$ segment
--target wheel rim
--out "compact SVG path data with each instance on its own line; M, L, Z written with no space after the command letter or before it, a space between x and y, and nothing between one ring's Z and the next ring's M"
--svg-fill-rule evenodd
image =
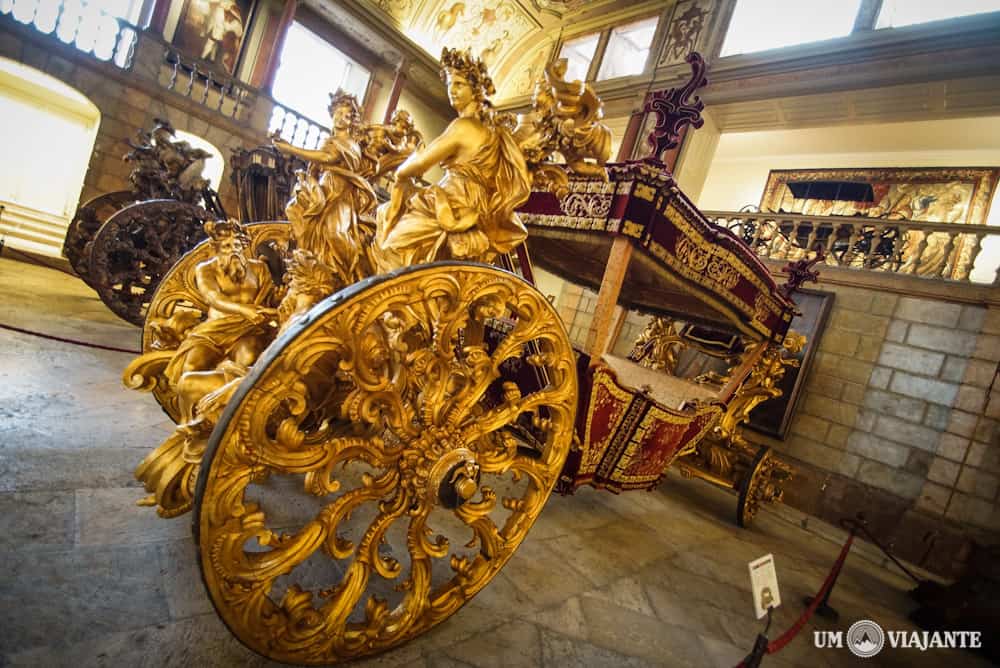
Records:
M323 665L381 652L409 640L447 618L491 580L520 544L555 484L571 442L577 392L573 353L559 318L541 293L511 274L484 265L441 262L363 281L321 303L270 346L231 400L206 450L196 492L195 531L205 585L221 617L241 642L272 659ZM510 331L494 345L484 343L483 324L505 314L517 318ZM530 370L540 385L519 391L502 380L515 370ZM283 505L299 504L300 518L292 523Z
M151 200L131 205L114 214L102 225L89 246L89 283L97 292L102 301L119 317L138 326L142 326L147 306L162 277L184 254L206 238L202 223L210 217L205 210L197 206L173 200Z
M135 194L129 191L117 191L98 196L90 200L78 209L68 227L63 247L63 254L79 277L90 285L89 266L89 255L87 247L105 221L119 210L135 202Z
M761 501L759 487L761 483L761 476L771 456L770 446L761 446L751 463L740 486L737 508L737 525L741 528L749 528L760 508Z

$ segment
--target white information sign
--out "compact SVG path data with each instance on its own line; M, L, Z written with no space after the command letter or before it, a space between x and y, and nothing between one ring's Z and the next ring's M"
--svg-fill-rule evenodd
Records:
M755 614L758 619L765 616L769 607L777 608L781 604L773 555L768 554L749 563L749 569Z

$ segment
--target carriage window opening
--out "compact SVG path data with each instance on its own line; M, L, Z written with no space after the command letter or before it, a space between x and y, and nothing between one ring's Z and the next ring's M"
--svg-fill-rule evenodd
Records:
M273 98L283 105L326 127L329 123L329 94L339 88L356 96L359 103L363 103L371 72L318 35L297 22L293 22L286 36L272 90ZM323 72L324 85L318 87L314 81L318 66Z
M612 28L597 79L601 80L643 73L659 17L653 17L626 25Z
M862 0L844 0L836 3L825 0L738 0L723 45L721 56L752 53L846 36L851 33Z
M585 81L595 54L600 37L599 32L567 41L562 46L559 57L567 59L567 70L565 76L566 81L580 80Z
M876 29L904 26L1000 10L1000 0L951 0L937 3L927 2L918 2L914 0L883 0L876 24Z

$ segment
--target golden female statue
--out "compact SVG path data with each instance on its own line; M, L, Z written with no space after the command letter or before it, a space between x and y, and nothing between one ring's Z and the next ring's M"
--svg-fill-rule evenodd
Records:
M359 106L355 96L339 91L331 96L330 110L332 125L330 136L317 151L298 148L275 136L271 139L277 150L309 161L308 170L298 172L298 180L286 211L298 247L309 251L321 262L329 266L344 284L353 283L370 274L367 253L374 231L370 222L361 221L362 216L369 216L375 207L376 197L371 185L363 178L365 158L357 139L361 130Z
M496 121L488 96L495 93L494 85L481 60L472 57L469 52L444 48L441 59L450 102L458 116L443 133L424 148L415 152L398 168L390 200L379 208L377 220L378 269L383 271L441 259L460 259L488 261L496 255L512 251L527 237L527 231L513 211L529 198L531 179L523 155L508 129ZM413 180L438 163L445 170L444 176L437 184L422 188L416 186Z

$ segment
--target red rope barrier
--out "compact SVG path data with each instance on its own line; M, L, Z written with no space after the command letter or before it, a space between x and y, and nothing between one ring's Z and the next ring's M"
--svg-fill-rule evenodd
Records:
M32 331L0 323L0 329L3 329L23 334L69 344L92 348L138 355L142 353L139 350L129 349L99 344L73 339L60 337L39 332Z
M811 603L793 625L778 638L768 643L767 654L773 654L778 652L786 646L801 630L812 616L836 580L842 568L855 536L854 532L851 532L831 570L819 591L813 598ZM745 668L745 664L742 660L735 668Z
M824 600L826 595L842 568L855 536L851 533L843 547L839 556L820 590L798 620L783 634L768 645L768 654L772 654L781 650L794 638L811 617L820 603Z

